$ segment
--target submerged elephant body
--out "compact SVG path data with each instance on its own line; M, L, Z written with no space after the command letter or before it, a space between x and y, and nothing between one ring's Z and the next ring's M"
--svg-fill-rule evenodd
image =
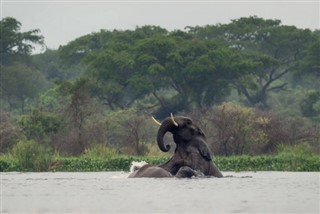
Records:
M173 175L168 171L161 167L156 165L146 164L140 167L136 167L133 172L129 175L129 178L165 178L170 177L183 178L187 178L202 176L203 174L196 171L186 166L182 166L175 175Z
M155 165L154 165L147 164L139 168L132 172L129 176L129 178L147 177L155 177L159 178L166 177L173 177L173 175L171 173L160 167Z

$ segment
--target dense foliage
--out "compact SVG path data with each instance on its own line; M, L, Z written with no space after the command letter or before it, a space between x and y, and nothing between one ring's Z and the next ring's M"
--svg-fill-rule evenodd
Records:
M26 165L18 160L11 157L6 157L2 156L0 159L0 172L15 171L64 171L68 172L89 171L129 171L132 161L145 161L152 164L161 164L168 160L168 157L154 157L122 156L116 155L118 156L109 156L108 158L81 156L83 157L57 157L53 158L50 164L47 168L39 168L39 162L33 161L34 165ZM293 149L285 149L277 155L269 156L240 156L220 157L216 157L214 161L222 171L313 171L320 172L320 158L316 155L310 155L310 151L304 154L305 150L300 148L295 148ZM43 159L43 163L47 165L47 159Z
M64 158L56 158L57 168L61 162L65 170L77 168L87 170L93 169L109 170L110 163L101 158L91 162L93 156L122 156L116 160L126 168L131 159L122 160L123 155L152 155L164 157L154 143L157 129L150 120L151 114L160 120L172 113L191 117L206 133L209 145L217 156L250 155L240 157L253 166L261 162L261 166L266 163L276 166L284 158L262 156L255 160L251 155L276 154L282 145L293 147L299 145L308 148L316 154L320 154L320 94L320 50L320 35L319 30L300 29L293 26L282 25L280 20L266 20L255 16L241 18L226 24L188 27L183 30L169 31L158 26L146 26L138 27L134 30L104 30L79 37L56 50L47 50L41 54L31 55L33 48L38 45L44 46L44 40L38 29L20 33L21 23L13 18L8 17L1 20L0 73L1 77L0 94L1 109L0 134L0 154L14 155L14 162L3 162L7 168L27 170L40 161L23 154L24 150L34 150L34 154L42 153L47 154L39 158L44 160L44 164L35 166L36 171L47 170L48 163L53 167L51 160L52 152L64 156L84 156L80 159ZM233 160L220 157L216 160L227 170L233 170L226 163ZM266 165L263 169L277 169Z

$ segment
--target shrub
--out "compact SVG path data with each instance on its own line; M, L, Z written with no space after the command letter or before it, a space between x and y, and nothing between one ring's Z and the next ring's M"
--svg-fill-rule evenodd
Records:
M16 159L12 157L13 156L9 153L5 154L7 155L0 155L0 172L11 171L21 171L22 169L20 165Z
M96 144L86 149L84 154L83 157L92 158L96 158L109 159L118 155L118 153L116 150L116 149L108 147L102 144Z
M25 115L20 118L19 122L19 126L21 127L25 134L29 139L33 139L37 141L38 142L42 142L46 135L56 133L62 128L62 118L52 113L48 112L44 112L36 110L35 110L29 115Z
M0 153L4 153L11 149L11 148L18 140L21 136L22 135L21 131L14 126L11 122L10 115L10 113L6 112L0 111Z
M215 162L219 167L222 171L316 171L320 171L320 160L319 156L304 156L299 158L295 157L288 158L280 155L270 156L248 156L244 155L242 156L219 157L215 159Z
M23 170L30 171L46 171L48 170L52 160L53 155L51 151L44 146L39 144L32 140L28 140L30 141L20 141L13 147L12 152L12 156L17 159Z
M289 159L299 157L310 157L314 155L315 155L310 145L306 143L303 143L292 146L290 146L282 144L278 145L277 149L278 155L278 156Z
M226 103L222 105L215 107L210 115L209 120L213 125L216 131L217 146L217 150L219 154L227 155L234 155L251 154L255 153L257 149L254 147L261 147L267 140L267 136L265 132L260 127L265 125L269 122L269 118L265 117L258 117L254 110L255 109L242 107L231 103Z
M146 144L148 142L154 142L155 137L157 128L151 120L151 118L140 114L134 110L124 110L120 111L114 112L108 115L106 123L107 129L107 143L112 146L120 148L121 152L126 154L133 155L145 155L148 151Z
M148 148L148 154L147 152L146 156L151 157L159 157L168 158L173 155L172 154L172 153L174 149L173 149L169 152L163 152L161 151L156 143L148 143L147 145L146 143L147 150ZM172 146L174 146L173 144Z
M188 113L193 119L203 130L207 137L209 143L213 149L213 152L218 155L223 155L227 156L232 155L240 155L244 154L249 155L273 154L276 153L277 145L282 144L293 146L305 142L309 144L314 151L320 151L319 141L320 139L319 124L314 124L300 118L282 118L270 112L264 112L256 109L243 107L232 103L224 103L224 104L205 110Z
M304 98L301 100L300 105L300 109L302 113L305 117L316 117L320 115L320 91L318 90L312 90L308 91Z

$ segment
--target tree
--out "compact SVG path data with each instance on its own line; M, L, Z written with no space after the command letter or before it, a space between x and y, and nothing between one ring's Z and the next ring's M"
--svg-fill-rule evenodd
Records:
M45 76L47 80L55 81L62 80L67 76L65 70L63 70L60 66L60 61L58 53L58 51L56 50L47 49L44 53L39 54L35 55L32 56L32 59L35 65Z
M31 54L31 52L34 47L33 45L44 45L44 40L43 36L37 34L41 32L37 29L25 32L20 32L21 27L21 23L15 19L11 17L5 17L0 22L0 30L1 34L0 41L0 57L1 59L0 64L7 64L11 62L15 58L22 58Z
M95 104L90 95L90 90L92 82L88 79L84 78L80 78L72 82L68 81L64 81L60 83L60 93L70 98L69 101L65 107L65 116L69 123L69 135L75 135L69 143L73 154L82 154L85 150L88 145L84 138L85 124L86 126L87 120L91 117L89 116L93 115L96 111L94 103Z
M201 108L221 102L230 92L230 85L231 81L246 73L249 68L253 66L255 62L235 50L233 50L218 42L210 40L203 40L193 39L191 40L186 40L183 45L178 45L182 48L178 47L176 52L171 55L175 57L169 59L166 67L174 89L192 104L195 104L197 108Z
M43 38L40 34L38 36L39 30L33 30L26 32L20 32L21 23L15 19L10 17L0 20L0 30L1 34L0 41L0 70L1 82L0 89L1 101L5 101L8 104L10 112L13 108L20 107L21 113L25 113L26 102L33 99L37 94L41 90L45 87L46 82L41 73L34 67L30 57L31 52L35 44L43 45Z
M302 60L300 64L301 69L300 72L305 73L309 73L314 74L319 77L320 75L320 35L318 35L318 39L308 47L303 54L303 56Z
M230 24L214 26L207 26L203 28L190 28L191 32L202 38L219 38L223 40L228 44L230 48L239 50L244 53L249 54L260 62L255 69L251 71L251 75L246 75L233 82L238 91L246 97L251 106L259 105L263 108L268 108L267 100L268 94L272 91L282 91L288 84L283 77L290 73L295 72L296 65L302 57L304 52L310 45L316 41L316 36L309 30L299 29L293 26L282 26L280 20L266 20L253 16L254 17L242 18L232 21Z
M1 99L6 102L9 106L9 110L11 111L15 108L20 108L21 114L25 113L25 109L27 101L31 99L35 98L39 91L43 90L46 85L46 81L38 70L34 70L30 67L27 67L25 64L19 63L8 66L0 66L0 72L1 80L0 91Z
M21 128L28 139L32 139L39 143L44 143L48 136L57 133L62 129L63 125L63 118L56 114L51 112L47 112L38 110L34 110L28 115L24 115L19 119L18 123L20 127Z
M320 91L318 90L311 90L307 92L305 97L300 101L300 107L302 114L306 117L315 117L320 115Z
M103 103L107 105L113 110L117 108L124 108L130 105L134 100L134 96L135 92L133 91L131 97L130 95L129 80L132 75L133 71L133 66L134 62L130 54L125 51L120 51L118 52L108 49L101 52L89 54L86 59L88 63L89 69L89 76L95 80L95 86L94 93Z
M156 130L157 126L152 126L152 123L149 118L144 115L140 115L139 113L132 109L124 110L114 111L106 116L106 123L108 124L108 128L105 133L110 137L108 137L109 145L120 150L120 152L125 152L126 154L139 155L144 155L148 150L146 146L146 142L151 142L154 138L153 134Z

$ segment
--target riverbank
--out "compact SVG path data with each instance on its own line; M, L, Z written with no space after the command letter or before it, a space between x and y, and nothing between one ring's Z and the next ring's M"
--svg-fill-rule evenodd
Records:
M115 156L108 158L77 157L55 157L50 160L47 168L38 168L37 160L28 165L17 160L9 156L0 156L0 171L3 172L15 171L22 172L47 171L52 172L84 172L89 171L93 172L104 171L129 171L130 165L132 161L145 161L152 164L160 164L165 162L170 158L166 157L152 157L130 156ZM306 156L308 155L300 156L293 156L273 155L271 156L241 156L219 157L215 157L214 161L221 171L236 171L234 172L243 171L307 171L320 172L320 156L318 155Z

